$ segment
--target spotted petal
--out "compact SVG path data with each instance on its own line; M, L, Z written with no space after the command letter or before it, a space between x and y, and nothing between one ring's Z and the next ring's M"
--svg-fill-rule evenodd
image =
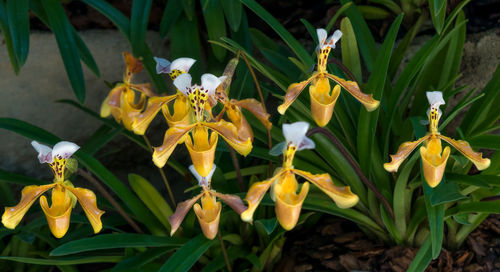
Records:
M36 141L32 141L31 144L39 154L38 153L38 158L41 164L42 163L52 163L53 161L52 150L53 149L48 146L41 144Z
M184 58L179 58L173 61L170 66L170 71L178 70L184 72L182 73L187 73L196 61L195 59L183 57Z
M217 77L212 74L203 74L201 77L201 86L207 90L209 96L214 96L216 88L222 83L221 79L224 80L225 78L225 76L224 76L220 78Z
M351 191L349 186L341 187L335 186L329 174L317 174L315 175L305 171L295 169L291 170L296 174L301 176L309 181L315 185L319 188L331 198L336 204L340 208L349 208L354 206L359 202L359 197L353 193Z
M94 233L98 233L102 228L101 216L105 213L97 207L96 195L90 190L83 188L76 188L65 186L65 188L75 195L78 201L82 207L87 217L93 228Z
M461 140L455 140L448 137L442 135L438 135L438 137L439 137L450 144L471 161L473 162L477 169L481 171L489 167L490 163L490 159L482 157L482 153L473 151L469 143L465 141Z
M298 83L294 83L289 86L284 97L284 101L278 108L278 112L283 115L290 105L295 101L302 91L318 74L313 74L311 77L304 81Z
M402 163L417 146L430 137L430 135L427 135L415 141L411 142L405 142L399 146L398 150L395 155L390 155L391 158L391 162L383 164L386 171L391 172L397 172L397 171L399 167Z
M173 83L177 89L181 92L187 97L188 95L188 91L191 89L192 85L192 78L190 74L186 73L179 75L174 81Z
M248 138L244 140L240 139L237 133L236 127L232 124L226 121L222 121L216 122L204 122L201 124L211 129L223 137L224 140L239 153L244 156L248 155L252 149L252 141Z
M185 217L191 208L194 204L203 194L203 193L200 194L188 200L178 203L175 211L172 215L168 217L169 222L171 226L171 230L170 235L172 236L177 230L180 226Z
M28 210L37 198L41 195L46 191L54 187L57 184L49 184L40 186L33 185L24 187L21 193L22 194L20 202L16 206L12 207L6 207L3 215L2 216L2 222L6 228L13 229L17 226Z
M374 110L378 107L380 102L376 100L373 99L373 95L371 94L366 94L362 92L361 91L358 84L356 82L352 81L348 81L334 75L333 75L326 73L324 75L329 78L336 82L336 83L340 85L365 106L366 110L370 112Z
M182 126L170 127L165 134L164 140L162 145L154 148L153 158L153 162L154 162L156 166L161 167L160 168L164 166L169 157L179 142L196 124L186 126Z
M62 141L53 146L52 155L55 159L55 157L60 157L64 159L67 159L71 157L80 147L74 143L67 141Z

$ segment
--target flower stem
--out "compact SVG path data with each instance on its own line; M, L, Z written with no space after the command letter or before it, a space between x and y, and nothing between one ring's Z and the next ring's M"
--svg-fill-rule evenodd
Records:
M245 186L241 172L241 171L238 160L236 154L235 150L231 147L229 145L229 151L231 156L232 162L236 172L238 184L239 184L240 190L241 192L245 192Z
M103 197L107 199L110 203L117 211L129 224L137 233L144 233L140 228L129 216L113 198L99 182L96 178L95 178L89 173L81 169L77 169L77 174L81 176L94 185L96 189L100 192Z
M217 233L217 234L219 242L220 242L222 251L226 265L228 271L231 272L232 272L232 270L229 258L227 254L227 252L225 248L223 240L220 234L220 232Z
M371 189L376 196L382 203L390 214L393 219L394 217L394 213L391 206L385 197L367 178L348 152L343 146L341 142L337 139L335 135L328 130L324 128L320 127L315 127L308 131L307 136L310 136L317 133L320 133L327 137L337 148L347 160L361 179L364 184Z
M174 196L169 183L164 172L162 168L156 167L160 173L161 176L164 183L166 187L171 201L174 207L175 208L176 208L176 204ZM148 147L150 152L153 153L153 149L151 145L149 140L146 135L143 135L144 140Z

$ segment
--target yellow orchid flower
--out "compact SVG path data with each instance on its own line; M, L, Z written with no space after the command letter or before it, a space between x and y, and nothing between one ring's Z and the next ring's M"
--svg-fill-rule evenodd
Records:
M191 108L187 99L178 89L176 95L160 96L155 96L149 97L146 110L136 118L132 126L133 130L136 134L143 135L149 125L161 109L169 127L180 125L185 125L189 124L191 115ZM171 63L167 60L162 58L154 57L156 64L156 70L158 74L167 73L173 81L181 74L188 73L190 68L197 61L191 58L178 58ZM173 100L173 115L169 107L169 103Z
M342 87L364 105L367 111L374 111L379 105L379 101L373 99L372 94L368 95L362 92L356 82L343 79L327 72L327 62L330 51L334 48L337 41L341 39L342 33L340 30L336 30L331 36L327 38L327 33L325 29L317 29L317 33L319 44L316 50L318 62L316 71L306 80L298 83L294 83L289 86L285 95L283 104L278 107L278 111L283 115L288 108L300 94L305 87L311 83L309 89L311 104L311 111L314 119L318 126L322 127L328 124L332 116L335 104L339 96ZM334 81L337 85L332 90L330 86L330 79Z
M60 238L65 235L69 227L71 211L76 201L80 203L90 222L93 228L94 233L98 233L102 228L101 216L105 212L97 208L96 196L92 191L82 188L75 188L69 181L65 181L65 176L64 174L67 160L79 149L79 146L73 143L65 141L61 141L51 148L33 141L31 145L39 152L38 156L40 163L48 163L54 174L54 183L40 186L35 185L27 186L23 188L20 202L15 207L6 207L2 217L2 222L6 228L13 229L18 225L28 210L39 196L42 210L46 216L50 230L55 237ZM42 194L52 188L51 206L49 207L46 197Z
M219 135L231 146L239 153L245 156L251 151L252 147L251 139L241 139L238 135L238 130L232 123L221 120L214 122L212 119L210 107L206 101L213 98L216 89L221 83L221 79L211 74L204 74L201 78L201 85L191 85L192 78L190 74L185 73L180 75L174 80L174 84L187 98L193 111L194 121L189 124L180 124L170 127L165 134L163 145L154 148L153 161L159 168L163 167L176 146L183 141L184 141L192 159L194 167L201 176L207 176L213 164L216 147Z
M127 130L132 130L132 125L134 121L144 109L147 96L154 96L154 94L151 90L151 86L149 83L141 84L136 84L131 82L133 75L142 71L143 67L142 62L127 52L123 52L124 59L126 64L126 71L123 77L123 82L117 84L109 93L102 105L100 113L101 117L105 117L112 115L117 122L122 122L124 126Z
M195 176L203 190L199 195L178 204L175 213L168 218L171 225L171 236L177 231L186 215L192 206L197 217L203 232L207 239L214 239L217 234L222 205L216 200L217 196L240 215L246 208L242 201L238 196L218 193L210 188L211 179L216 167L214 163L208 175L204 177L199 174L192 164L189 168L191 172ZM201 197L201 207L197 202Z
M441 182L446 165L447 160L450 154L450 149L447 145L443 151L441 143L441 139L457 149L457 150L474 163L478 170L483 170L490 166L490 160L486 158L482 158L482 153L474 152L469 144L465 141L459 140L455 140L440 134L438 130L438 124L442 113L439 106L446 104L440 91L426 93L430 106L428 113L429 123L429 133L423 137L415 141L410 142L406 142L400 145L396 154L391 155L391 162L384 164L384 168L390 172L396 172L401 164L417 146L424 142L424 146L420 147L420 154L422 159L424 176L426 181L430 187L434 188Z
M294 169L293 164L293 159L296 151L307 149L313 149L315 146L314 142L306 136L309 125L307 122L295 122L297 123L283 125L283 131L286 141L286 146L283 156L283 166L277 170L274 176L268 180L255 183L251 186L245 199L248 203L248 209L241 214L241 219L246 222L252 222L254 213L267 190L271 188L271 198L276 202L275 209L276 215L280 224L284 229L289 230L294 228L298 220L304 199L307 195L309 188L309 182L313 183L329 196L336 204L339 208L350 208L357 204L359 200L358 196L352 193L349 186L341 187L335 186L329 174L319 174L315 175L305 171ZM296 174L306 179L298 194L299 185L296 179Z

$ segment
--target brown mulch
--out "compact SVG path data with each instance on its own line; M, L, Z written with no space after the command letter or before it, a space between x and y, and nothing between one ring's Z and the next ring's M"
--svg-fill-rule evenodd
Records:
M298 229L288 233L286 242L283 248L282 258L276 267L276 271L293 271L297 272L316 271L388 271L405 272L419 249L400 246L386 247L381 243L373 242L351 222L342 219L329 217L319 221L316 227ZM456 271L473 272L500 271L500 215L492 215L485 220L468 238L460 250L453 252L444 249L438 259L432 261L426 271Z

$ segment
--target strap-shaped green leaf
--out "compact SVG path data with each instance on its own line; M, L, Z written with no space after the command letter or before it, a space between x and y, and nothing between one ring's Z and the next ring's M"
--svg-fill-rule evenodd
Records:
M200 0L202 8L203 15L207 30L209 40L220 41L221 37L227 36L226 28L224 19L224 15L222 7L219 2L219 0ZM219 61L223 61L226 55L226 49L213 44L210 44L211 47L214 54Z
M42 4L47 16L50 27L54 32L59 49L68 77L74 92L79 102L83 103L85 99L85 83L79 55L73 34L72 28L70 24L63 8L60 2L56 0L43 0Z
M0 29L2 32L7 49L10 61L13 69L16 74L16 76L19 72L20 66L15 53L13 44L12 37L9 26L9 23L6 9L4 1L0 1Z
M132 4L131 19L131 27L130 40L134 55L141 56L145 48L145 40L150 10L151 8L152 0L134 0Z
M170 31L173 25L177 20L182 13L182 2L177 0L169 0L166 5L164 10L160 24L160 37L165 38Z
M431 239L428 237L422 245L407 271L408 272L421 272L425 271L425 270L431 261L432 260Z
M14 51L18 62L20 66L23 66L28 56L29 50L30 33L29 18L29 0L7 0L6 3L10 32L12 36L12 42L14 47Z
M220 0L224 11L225 16L229 26L234 32L238 31L239 28L241 23L243 11L242 5L240 1L230 0Z
M51 265L49 266L58 265L74 265L78 264L99 263L116 263L122 260L123 256L93 256L89 257L85 256L81 257L79 256L75 256L63 258L48 258L46 259L38 258L18 257L0 256L0 260L5 260L18 262L23 263L35 264L40 265Z
M198 260L217 240L209 240L204 237L203 234L199 234L181 247L163 264L159 271L160 272L184 272L189 270Z

